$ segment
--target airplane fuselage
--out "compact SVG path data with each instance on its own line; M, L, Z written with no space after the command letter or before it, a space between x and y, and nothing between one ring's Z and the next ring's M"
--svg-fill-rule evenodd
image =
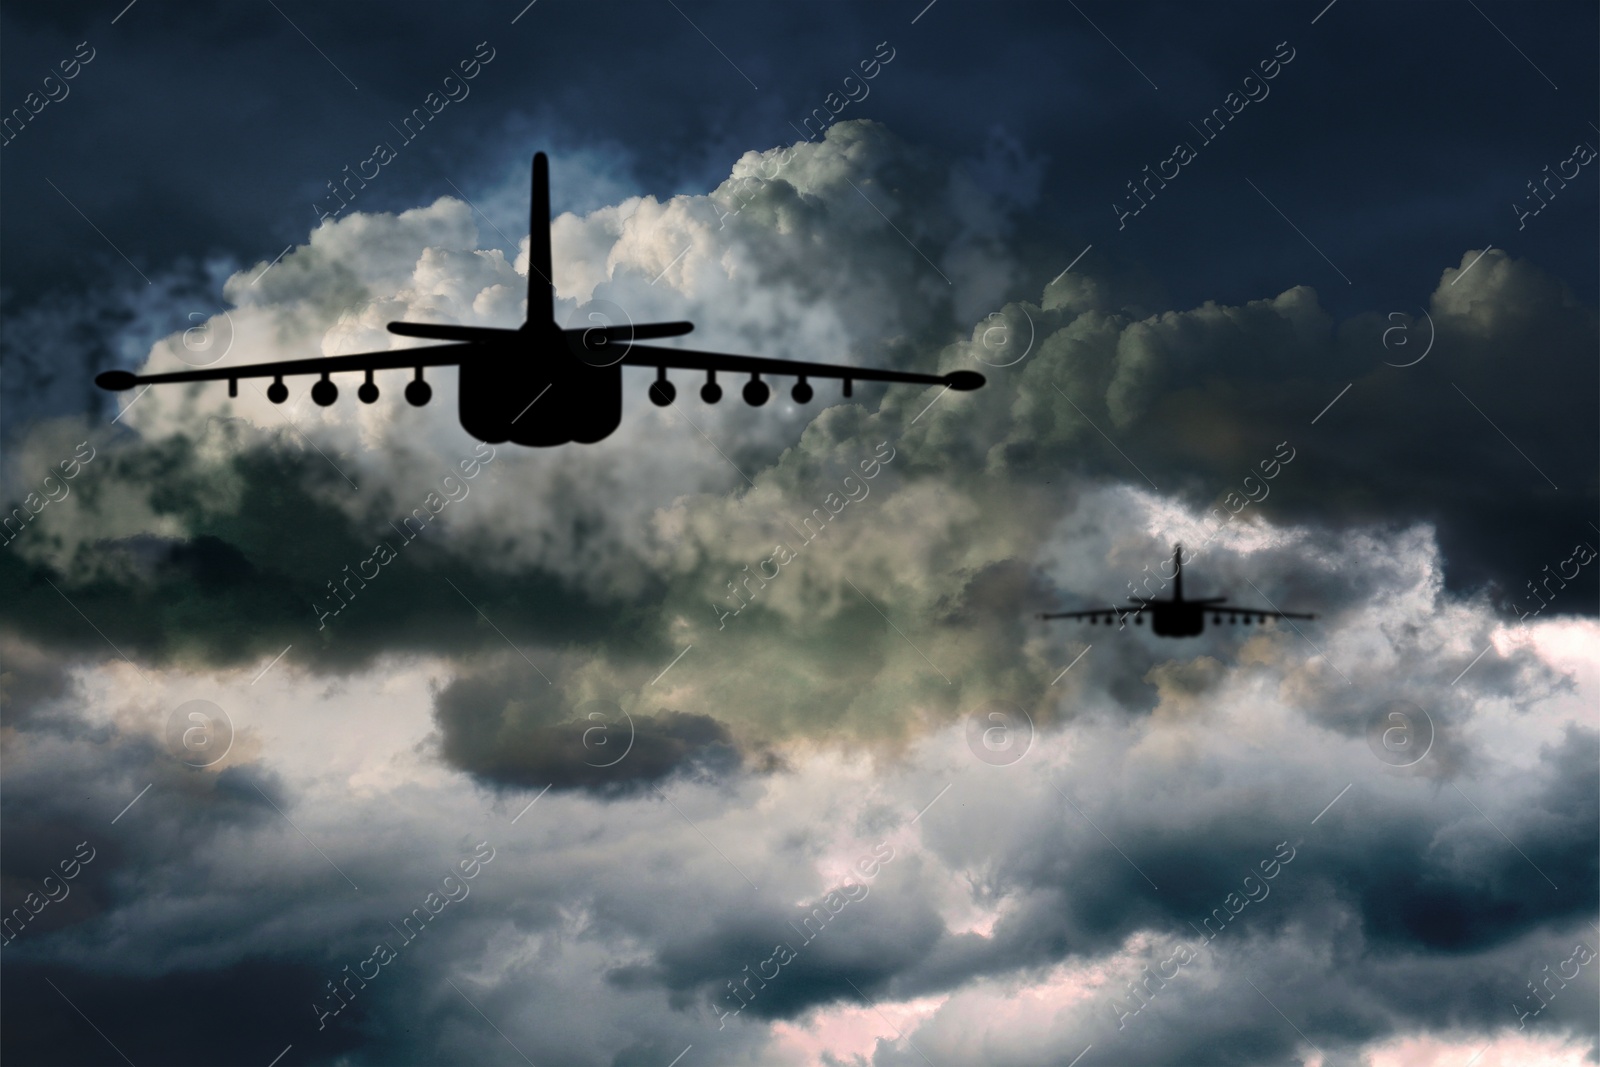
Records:
M1181 637L1198 635L1204 630L1204 607L1196 603L1175 602L1162 603L1158 602L1150 605L1148 609L1152 631L1161 636Z
M607 360L599 357L580 358L559 328L552 325L523 330L519 339L484 347L488 350L462 362L459 372L459 419L464 429L478 439L495 445L508 441L524 446L547 447L571 443L595 443L610 435L620 423L622 412L621 364L599 365Z

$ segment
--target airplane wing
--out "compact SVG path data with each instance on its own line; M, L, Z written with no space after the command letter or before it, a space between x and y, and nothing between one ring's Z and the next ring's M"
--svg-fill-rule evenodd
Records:
M96 384L110 391L124 391L137 385L256 378L451 365L457 365L474 353L491 353L494 341L516 336L518 331L436 324L394 324L389 328L399 335L460 339L460 343L346 355L142 375L123 370L106 371L95 377ZM681 369L844 379L847 396L852 380L938 384L962 391L981 387L985 380L980 373L962 370L938 375L763 358L628 343L627 338L648 330L652 336L671 336L687 331L688 323L667 323L633 327L598 327L590 331L572 330L567 334L601 334L605 337L582 338L603 344L620 343L628 350L620 362L630 365Z
M1123 607L1112 607L1079 611L1054 613L1039 613L1036 617L1042 620L1061 618L1089 618L1101 616L1119 616L1137 613L1137 608Z
M757 375L762 374L843 379L847 396L852 380L932 384L938 384L959 390L975 390L985 383L984 376L974 371L960 370L940 375L783 360L636 344L630 344L620 362L625 365L712 371Z
M213 367L198 370L139 375L123 370L101 372L95 379L97 386L112 391L123 391L141 384L228 380L232 383L241 378L271 377L436 366L459 364L468 353L488 351L481 343L459 343L379 352L272 362L229 367ZM230 396L235 392L230 383Z
M1217 616L1228 615L1230 620L1240 617L1255 617L1263 620L1268 617L1290 619L1314 619L1316 615L1231 607L1220 607L1202 602L1192 602L1202 605L1203 610ZM1135 607L1113 607L1070 612L1052 613L1041 613L1036 616L1040 619L1071 618L1090 618L1102 616L1134 614L1143 609ZM1165 601L1143 601L1144 607L1156 603L1170 603Z
M1254 616L1263 620L1270 617L1275 618L1310 620L1316 618L1314 614L1289 613L1270 610L1262 610L1233 607L1208 607L1203 609L1216 615L1226 614L1231 618L1239 616L1249 617Z

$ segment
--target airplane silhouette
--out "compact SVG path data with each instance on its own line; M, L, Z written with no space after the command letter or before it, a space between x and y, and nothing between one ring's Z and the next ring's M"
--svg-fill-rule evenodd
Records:
M1071 618L1087 619L1094 624L1103 616L1109 626L1114 615L1123 627L1125 616L1133 613L1135 624L1143 625L1143 611L1150 610L1152 631L1160 636L1177 637L1196 636L1203 631L1206 611L1212 613L1214 623L1221 623L1223 614L1228 616L1228 622L1249 624L1253 616L1264 624L1267 618L1314 619L1314 615L1221 606L1229 598L1219 597L1186 600L1183 595L1182 562L1182 544L1177 544L1173 559L1175 567L1174 596L1170 600L1136 596L1128 598L1139 606L1135 609L1109 608L1057 613L1039 613L1038 619Z
M636 340L681 336L694 328L688 321L562 329L554 321L549 211L548 160L542 151L533 158L527 316L521 329L391 321L387 329L398 335L456 342L383 352L271 362L234 367L142 375L123 370L103 371L94 381L105 390L122 391L144 384L227 380L233 397L240 378L273 377L265 395L276 404L288 399L284 376L320 374L311 391L312 400L325 407L335 402L339 393L329 374L360 371L366 375L356 394L363 403L375 403L380 394L373 371L413 367L416 375L403 392L413 406L428 404L433 391L422 376L425 366L459 366L459 419L466 432L485 442L540 446L599 442L619 426L622 412L622 366L655 366L659 374L648 390L651 401L662 407L674 403L676 388L667 378L667 368L706 371L707 378L699 393L705 403L717 403L722 395L716 372L751 375L741 393L748 405L761 406L771 393L761 374L796 376L791 398L804 405L814 396L807 377L843 379L843 396L851 396L854 380L944 385L955 390L975 390L985 383L983 375L966 369L938 375L772 359L636 344ZM523 418L547 392L552 393L534 416Z

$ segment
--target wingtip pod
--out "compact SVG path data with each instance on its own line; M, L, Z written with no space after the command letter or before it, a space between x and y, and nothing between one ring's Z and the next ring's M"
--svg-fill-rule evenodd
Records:
M949 373L945 377L945 383L949 388L962 391L976 390L984 385L986 380L982 374L974 371L962 370Z
M109 391L125 391L137 384L137 378L133 373L125 370L111 370L99 374L95 379L96 385Z

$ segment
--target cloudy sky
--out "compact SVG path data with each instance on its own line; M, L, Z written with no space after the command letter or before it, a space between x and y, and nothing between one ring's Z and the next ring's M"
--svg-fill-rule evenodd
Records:
M0 3L0 491L7 517L0 553L0 1053L8 1064L1066 1065L1276 1064L1327 1067L1573 1066L1600 1058L1600 627L1597 12L1592 4L804 2L188 3ZM312 405L304 378L279 408L246 382L104 394L92 376L389 349L393 319L516 327L525 313L530 156L550 154L557 319L600 300L636 321L692 319L698 348L987 377L982 390L819 384L812 403L703 404L688 373L671 408L647 404L648 369L626 371L623 425L602 443L537 449L478 443L457 424L455 372L437 371L429 407L405 405L392 371L379 404ZM1211 626L1197 639L1033 617L1154 591L1177 541L1188 546L1187 593L1316 614L1311 622Z

